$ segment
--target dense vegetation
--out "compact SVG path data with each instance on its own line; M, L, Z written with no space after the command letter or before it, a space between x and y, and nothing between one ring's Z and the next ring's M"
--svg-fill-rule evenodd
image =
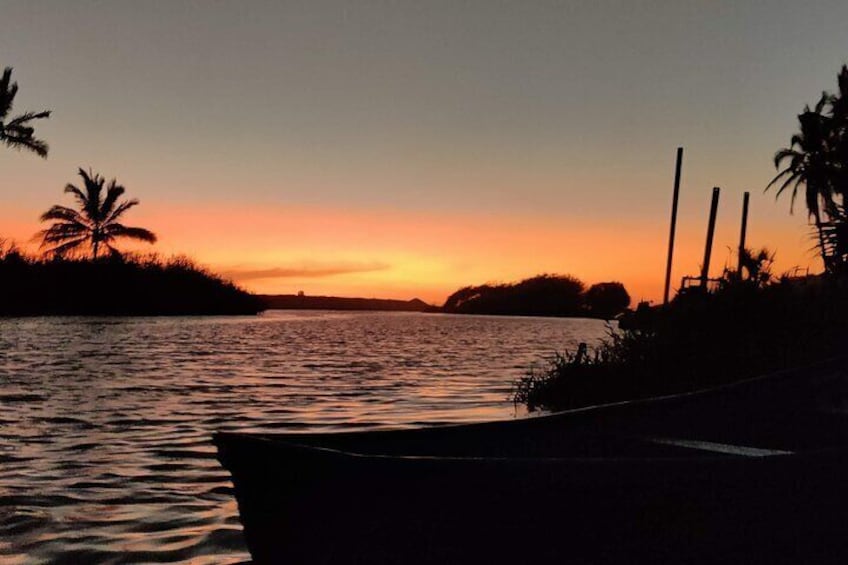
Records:
M739 272L726 270L717 287L708 290L696 287L680 293L669 305L657 309L642 305L622 323L621 330L610 329L609 338L593 352L583 345L576 351L556 356L545 369L532 371L517 383L514 400L535 407L560 409L697 389L789 367L799 366L837 355L845 355L848 332L848 224L845 196L848 192L848 67L843 66L838 76L838 92L824 92L814 108L807 106L799 116L799 132L792 136L790 146L777 152L774 159L778 173L766 189L776 187L777 197L789 190L792 204L801 191L824 267L823 275L775 280L770 271L773 255L767 251L742 250Z
M491 284L464 287L450 295L441 309L447 313L536 316L579 316L611 319L629 307L630 298L621 283L613 282L596 284L587 290L583 282L573 276L541 275L512 284Z
M837 78L837 93L823 92L819 100L812 108L807 105L798 117L799 131L791 137L790 147L779 150L773 158L776 168L784 167L769 184L767 189L776 186L776 196L791 188L791 206L802 188L805 203L826 272L830 273L843 272L848 264L848 213L846 209L845 196L848 191L848 66L843 66Z
M95 260L88 259L40 258L28 256L7 245L0 247L0 316L39 315L176 315L199 314L254 314L263 309L261 303L253 296L203 269L184 257L164 260L154 256L134 257L112 256Z
M610 328L608 339L592 351L585 347L555 357L545 369L531 371L517 383L514 400L533 409L539 407L559 409L694 390L813 362L844 353L848 330L848 281L843 277L823 277L785 278L762 285L751 279L735 279L727 273L716 291L707 293L698 289L678 295L666 308L651 308L644 304L622 322L623 329Z

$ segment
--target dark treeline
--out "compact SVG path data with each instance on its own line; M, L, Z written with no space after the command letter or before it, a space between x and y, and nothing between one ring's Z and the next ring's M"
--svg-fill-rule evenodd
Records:
M141 257L122 257L118 255L96 260L29 257L13 249L0 250L0 316L60 315L182 315L205 314L255 314L264 308L256 297L212 274L185 258L165 260L153 256Z
M419 299L405 300L366 298L356 298L325 296L309 296L300 294L298 295L256 295L267 309L309 309L332 310L359 310L420 312L431 311L434 307Z
M612 318L626 310L630 303L630 297L621 283L616 282L600 283L588 288L581 280L569 275L540 275L512 284L491 284L464 287L449 296L441 310L448 313L503 315L581 317Z

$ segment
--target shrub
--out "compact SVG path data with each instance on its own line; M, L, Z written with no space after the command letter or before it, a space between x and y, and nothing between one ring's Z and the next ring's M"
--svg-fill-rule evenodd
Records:
M172 315L195 314L254 314L263 309L256 297L200 267L186 257L164 259L155 255L122 256L116 255L96 260L52 258L48 259L24 255L12 246L0 246L0 315Z
M542 370L533 369L515 384L514 401L535 408L560 409L695 390L750 377L780 369L798 366L843 353L848 332L848 280L844 277L785 278L765 287L746 283L722 285L714 293L682 293L668 306L642 310L624 321L621 328L610 328L608 338L591 352L558 355Z

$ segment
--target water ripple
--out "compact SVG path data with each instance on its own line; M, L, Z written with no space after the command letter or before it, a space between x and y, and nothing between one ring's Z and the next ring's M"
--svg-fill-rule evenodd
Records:
M589 320L449 316L394 313L274 312L259 317L90 319L82 318L0 319L0 563L128 563L147 562L238 563L248 560L229 477L216 461L210 438L215 430L286 431L341 430L463 422L516 417L508 397L512 381L544 356L604 336L604 324Z

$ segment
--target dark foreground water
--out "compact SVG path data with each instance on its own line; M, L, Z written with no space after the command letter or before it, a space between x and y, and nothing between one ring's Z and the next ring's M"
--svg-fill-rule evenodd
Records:
M214 430L301 431L445 423L521 417L508 399L513 381L545 356L604 336L604 323L592 320L453 316L395 313L292 312L272 312L259 317L107 319L73 318L0 319L0 561L4 563L120 563L153 562L234 563L248 560L228 475L217 462L209 437Z

